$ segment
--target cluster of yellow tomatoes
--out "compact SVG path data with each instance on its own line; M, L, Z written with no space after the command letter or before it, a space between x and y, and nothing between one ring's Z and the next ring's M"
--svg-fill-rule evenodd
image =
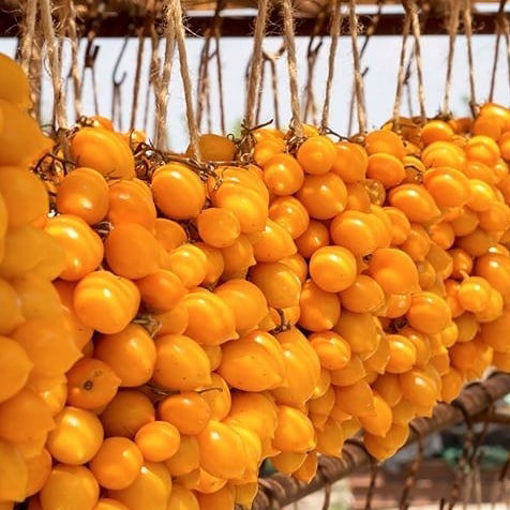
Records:
M257 490L257 476L262 461L269 458L277 469L308 482L316 472L319 454L339 456L345 439L361 432L366 449L378 460L392 455L407 439L409 422L416 416L429 416L438 401L453 401L465 381L481 377L490 365L510 372L510 177L506 160L510 160L510 109L487 103L476 119L433 120L421 127L409 119L401 119L397 135L391 124L351 141L333 141L308 125L303 140L265 127L252 132L252 164L235 164L236 146L230 139L206 134L199 141L204 164L170 154L147 170L134 146L145 140L142 133L117 134L107 119L96 118L72 131L68 146L58 149L63 164L49 166L38 159L54 146L28 114L28 82L14 62L0 55L0 467L0 510L12 510L14 503L29 499L29 510L231 510L236 503L249 509Z

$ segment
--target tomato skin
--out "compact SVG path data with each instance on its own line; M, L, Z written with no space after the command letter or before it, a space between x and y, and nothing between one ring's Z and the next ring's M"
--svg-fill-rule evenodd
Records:
M118 333L124 329L135 316L138 311L140 300L140 294L135 284L129 280L115 275L108 271L96 271L89 274L79 282L74 291L73 302L75 311L79 319L87 326L95 329L102 333L109 334Z
M81 166L91 168L99 172L107 178L113 178L130 179L135 177L134 162L133 154L127 145L117 137L115 133L102 128L83 127L72 137L70 148L72 158Z
M160 265L160 252L159 245L154 235L147 229L142 226L135 223L127 223L116 226L108 236L105 242L105 258L113 272L120 276L131 279L139 279L154 273L157 271Z
M155 203L167 218L180 220L189 219L196 217L204 206L206 195L205 186L198 175L191 168L179 163L169 163L158 168L154 173L152 179L152 191Z
M11 227L18 227L36 220L42 216L46 216L49 209L48 193L41 179L31 172L24 168L11 166L13 167L4 167L0 169L0 193L5 204L7 214L8 224Z
M146 183L136 178L129 180L124 179L110 183L108 191L108 207L107 220L115 226L125 223L136 223L148 229L152 229L155 225L156 221L156 210L152 196L151 191Z
M129 324L125 329L118 333L109 335L102 335L98 337L95 343L94 355L100 360L108 364L115 372L121 381L120 387L134 387L139 386L149 381L152 376L156 362L156 349L152 339L144 328L137 324Z
M140 293L142 302L151 310L159 313L163 313L172 309L181 299L186 293L186 290L178 276L166 269L159 269L158 271L136 281L136 284Z
M335 146L331 140L325 136L320 135L316 135L310 137L303 142L299 148L297 154L297 159L307 173L316 175L326 173L332 168L336 155L336 150Z
M341 141L336 144L336 155L332 166L331 171L339 175L346 184L352 184L356 182L362 181L365 177L368 164L368 157L365 150L362 146L346 141Z
M283 196L292 194L298 191L303 184L304 176L303 169L296 159L289 154L277 154L268 160L263 166L264 181L269 190L276 195Z
M89 225L93 225L103 220L108 212L109 204L109 199L108 194L109 190L107 182L99 172L89 168L82 167L75 169L71 172L67 174L57 188L56 202L58 213L75 215L81 218Z
M49 219L44 230L57 240L64 250L66 261L66 266L59 276L64 280L73 281L80 280L97 268L103 259L104 251L103 244L98 234L88 226L88 224L81 218L70 215L61 214L61 215Z

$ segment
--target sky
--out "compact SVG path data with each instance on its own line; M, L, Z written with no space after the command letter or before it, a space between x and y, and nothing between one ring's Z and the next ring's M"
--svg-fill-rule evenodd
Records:
M383 36L371 38L361 66L369 68L364 81L369 129L376 128L391 117L393 106L401 42L400 37ZM225 38L221 40L222 69L227 133L237 129L243 114L245 91L245 72L252 45L252 38ZM347 134L350 101L352 90L352 56L350 39L342 36L337 53L330 111L330 128L341 134ZM422 38L427 115L432 116L438 113L444 91L448 43L447 36L426 36ZM111 116L112 80L113 67L124 40L115 38L98 38L95 42L99 47L96 65L99 111L100 115ZM170 99L167 119L169 144L172 149L183 150L188 142L185 120L184 96L179 73L179 65L175 61L169 89ZM454 114L461 115L468 114L467 100L469 93L466 41L463 36L457 36L452 77L451 109ZM473 38L477 101L484 102L488 96L495 43L495 36L481 35ZM127 72L122 88L122 129L128 130L133 92L134 74L138 41L130 38L119 68L120 73ZM139 107L135 127L144 129L145 110L148 112L147 131L151 136L155 109L151 93L149 107L145 107L147 94L148 66L150 59L150 42L146 41ZM506 46L503 38L500 49L494 100L506 105L510 104L510 86ZM326 37L318 56L313 82L318 108L322 107L327 71L329 41ZM290 116L290 103L285 55L277 62L280 114L282 125L286 125ZM188 38L187 45L192 81L196 85L200 52L203 42L200 38ZM302 91L307 79L306 50L309 39L300 36L297 40L298 66L298 80ZM212 132L220 132L216 67L211 65L211 78ZM268 68L262 100L261 122L270 121L274 116ZM95 114L90 72L84 76L83 95L83 115ZM46 75L43 87L43 123L51 119L52 93L49 80ZM17 45L14 39L0 38L0 52L13 56ZM276 51L281 45L280 37L267 37L264 43L265 50L270 53ZM412 72L411 85L413 113L418 114L416 72ZM71 86L69 87L69 118L73 118ZM69 67L68 58L64 58L63 73L67 74ZM403 99L402 114L408 114L407 99ZM81 44L81 55L86 47ZM363 36L358 43L363 44Z

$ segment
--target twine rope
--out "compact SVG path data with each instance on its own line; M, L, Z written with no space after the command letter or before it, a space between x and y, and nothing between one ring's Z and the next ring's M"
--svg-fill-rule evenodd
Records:
M248 81L248 90L246 102L244 125L249 129L253 127L254 124L258 90L260 85L261 71L263 63L263 50L262 45L265 34L268 14L269 4L268 0L259 0L258 5L258 14L256 18L254 37L253 52Z
M459 24L460 4L460 0L450 0L449 32L449 45L448 52L446 76L444 94L442 108L442 114L446 117L449 113L449 109L451 88L453 61L455 49L455 42Z
M351 39L353 59L354 69L354 81L358 119L358 124L360 133L364 133L366 130L366 115L364 97L364 93L363 78L361 70L360 54L358 48L358 21L356 11L356 0L350 0L349 5L349 23Z
M465 30L467 47L468 65L468 70L470 90L470 106L473 112L476 105L476 91L475 86L474 65L473 61L472 38L472 5L471 0L464 0L463 18Z
M35 31L35 25L37 9L37 0L27 0L24 11L23 26L23 36L21 39L20 58L21 62L21 66L25 75L29 75L29 70Z
M143 34L144 30L143 26L138 28L138 47L137 51L136 64L133 88L133 93L131 113L130 126L131 130L135 129L136 119L138 107L138 101L140 88L141 76L141 72L145 39Z
M80 74L78 62L78 37L76 23L76 10L73 0L66 0L64 6L66 10L66 32L70 40L71 56L71 68L70 73L73 85L73 101L75 113L75 117L78 118L81 114L81 91Z
M171 75L173 59L175 51L175 35L174 26L171 17L171 10L166 6L164 11L165 29L164 27L165 47L165 52L162 72L160 82L160 86L156 95L156 139L158 148L163 150L166 149L167 140L166 131L167 110L168 106L168 89Z
M398 77L393 112L393 122L395 131L399 131L400 119L400 112L403 93L404 83L406 79L406 65L407 43L410 27L410 17L408 12L406 11L404 15L401 49L399 63Z
M332 15L330 30L330 36L331 40L330 45L330 49L328 61L328 74L327 78L324 103L323 104L321 122L321 131L324 132L327 128L329 121L331 94L332 85L334 77L336 55L342 19L342 15L340 6L338 0L333 0L331 9Z
M297 64L295 40L294 25L294 18L291 0L282 0L282 5L284 32L284 39L287 51L287 64L289 80L292 116L291 125L295 135L299 138L303 136L303 124L300 115L300 108L298 84L297 73Z
M493 100L498 63L499 55L499 49L503 22L504 14L504 8L506 4L506 0L500 0L499 5L496 21L497 31L495 42L494 56L491 77L489 96L489 101Z
M414 40L414 49L418 83L418 96L420 111L420 115L422 122L426 122L426 107L424 83L423 72L423 64L421 54L421 30L415 0L404 0L405 9L409 11Z
M185 40L185 32L183 22L183 16L181 2L180 0L170 0L170 8L174 23L176 41L179 55L180 71L184 92L186 107L186 112L190 143L193 158L197 161L200 161L199 134L196 122L193 103L192 85L189 70Z
M55 116L56 124L59 128L67 128L67 123L65 105L65 97L62 85L62 78L60 73L59 54L54 29L52 17L52 4L51 0L40 0L41 14L41 18L44 34L46 41L46 46L50 67L50 71L52 82L54 103L53 107Z

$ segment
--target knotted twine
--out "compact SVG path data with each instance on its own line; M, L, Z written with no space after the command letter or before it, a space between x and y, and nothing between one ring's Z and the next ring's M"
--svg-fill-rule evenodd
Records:
M50 66L50 71L53 87L54 109L56 125L59 128L66 128L67 124L64 89L62 86L62 78L60 73L59 54L54 29L52 17L52 0L40 0L41 16L43 31L46 42L46 49Z
M420 109L420 116L423 123L426 121L426 108L424 83L423 74L423 64L421 54L421 33L419 20L415 0L403 0L404 8L409 12L414 41L414 49L418 82L418 97Z
M400 111L404 85L406 78L406 63L407 43L410 27L410 16L408 11L406 10L404 15L401 49L399 61L399 67L396 91L393 112L393 128L398 133L400 125Z
M255 116L257 101L257 95L260 85L261 72L263 63L263 50L262 46L266 28L269 5L269 0L259 0L258 7L258 14L256 19L254 35L253 52L251 64L249 72L248 83L248 89L245 108L244 126L249 130L254 127Z
M166 131L167 112L168 102L168 89L171 75L173 59L175 51L175 29L172 17L171 9L166 5L163 12L164 25L165 51L163 66L157 89L155 96L156 116L156 136L155 136L157 148L165 151L167 142Z
M450 11L448 28L449 34L449 43L447 63L446 76L444 94L441 112L443 116L449 116L449 108L453 62L455 47L455 42L459 24L460 4L460 0L450 0Z
M24 17L22 26L22 30L20 54L20 64L25 75L29 74L30 63L34 41L36 16L37 12L37 0L27 0L24 7Z
M292 114L291 125L295 135L300 139L303 135L303 124L300 115L300 107L298 86L297 73L297 64L295 40L294 25L294 19L291 0L282 0L282 7L284 31L283 34L287 52L287 64L289 80L291 107Z
M196 161L200 161L199 134L196 122L193 103L192 85L189 70L186 47L182 8L180 0L169 0L169 6L175 29L175 37L179 55L180 71L184 92L186 108L186 112L192 157Z
M330 30L330 49L328 61L328 74L327 78L324 103L323 103L321 123L321 132L326 132L329 122L329 118L331 94L332 85L334 77L336 52L337 51L338 41L342 19L341 7L338 0L332 0L331 8L332 16Z
M358 47L358 21L356 11L356 0L350 0L349 5L349 24L352 48L354 73L354 81L356 100L358 119L359 131L362 135L366 130L366 115L364 93L363 78L361 70L360 54Z
M463 18L466 37L468 62L468 70L470 90L470 107L473 113L474 113L476 106L476 93L475 89L474 66L473 62L472 39L472 12L471 14L472 7L471 0L464 0Z

